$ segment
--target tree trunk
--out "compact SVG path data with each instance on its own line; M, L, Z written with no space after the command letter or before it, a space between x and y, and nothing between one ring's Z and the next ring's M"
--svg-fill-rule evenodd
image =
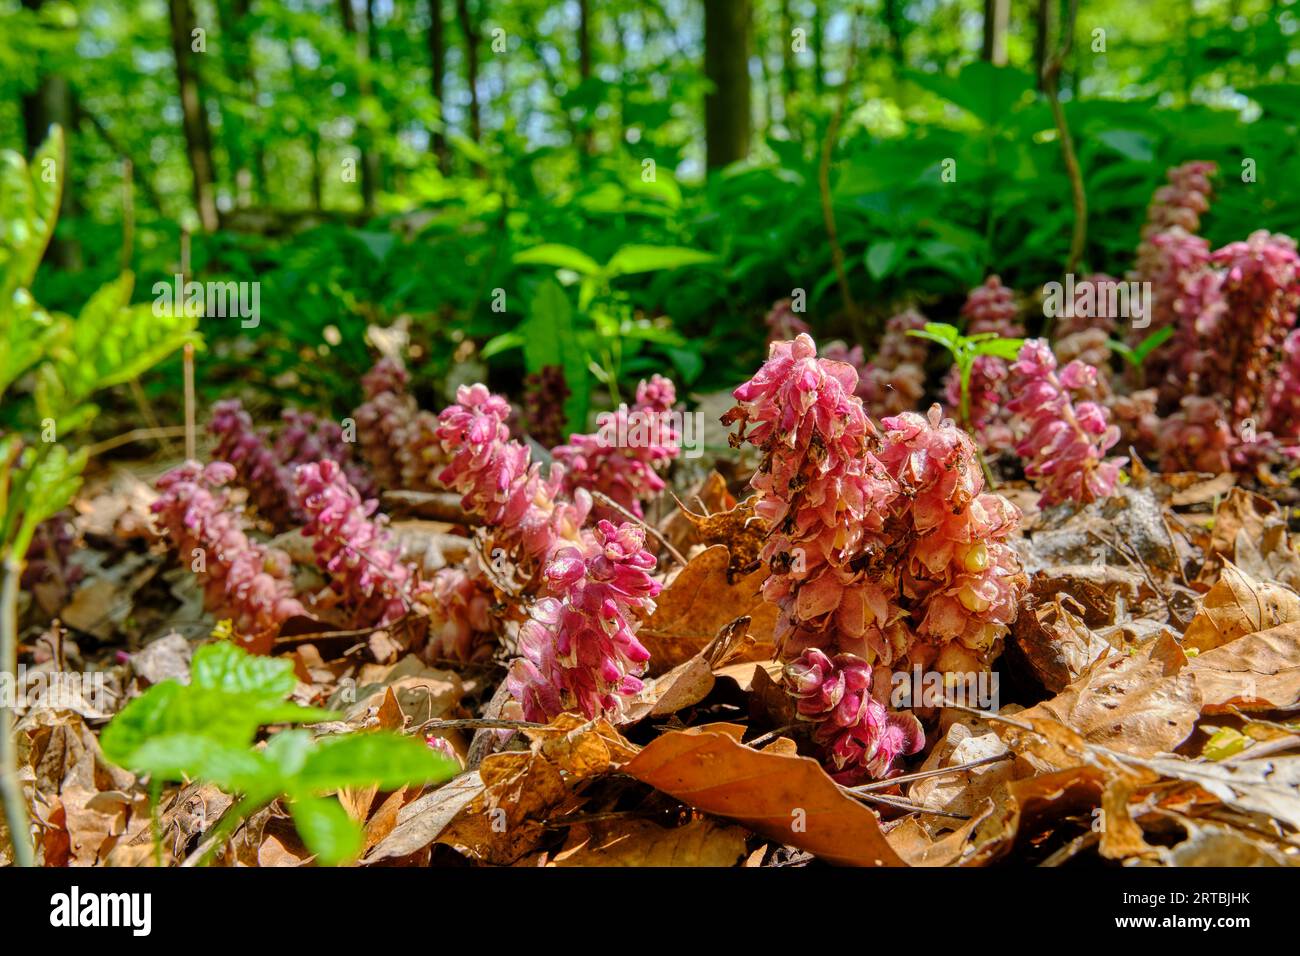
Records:
M193 198L202 229L210 233L220 227L213 186L215 179L210 130L204 106L202 88L192 45L194 41L195 19L190 0L169 0L171 37L182 110L182 123L192 175Z
M901 0L885 0L883 13L889 39L889 51L897 66L901 68L905 65L904 32L903 24L904 20L900 6Z
M751 93L748 66L750 42L751 12L749 0L704 0L704 57L705 73L713 88L705 96L705 121L707 168L718 169L748 156L751 131Z
M371 133L364 119L358 117L357 132L363 210L368 215L374 212L375 198L378 175L378 161L372 150ZM368 69L369 54L368 45L368 23L365 31L359 28L351 0L338 0L344 32L354 40L359 69L358 90L361 100L369 98L371 91Z
M1038 0L1035 22L1034 60L1035 72L1039 89L1044 90L1043 74L1047 59L1047 48L1049 41L1049 23L1052 13L1049 6L1056 0Z
M1005 66L1007 62L1006 42L1008 29L1010 0L984 0L984 14L982 58L996 66Z
M823 51L825 24L823 6L824 0L813 0L813 29L814 83L814 92L819 96L825 92L825 81Z
M470 138L476 143L480 142L481 134L480 107L477 87L479 70L479 35L477 23L469 8L468 0L456 0L457 15L466 46L466 79L470 96L469 112L470 116Z
M439 169L445 174L450 170L450 157L445 130L445 113L443 106L445 93L446 51L445 22L443 16L443 0L429 0L430 26L428 36L431 64L431 94L438 103L440 114L444 127L432 133L432 147L437 159Z
M794 55L792 32L794 28L791 10L791 0L781 0L780 10L782 63L782 116L787 128L790 124L792 102L797 86L797 80Z

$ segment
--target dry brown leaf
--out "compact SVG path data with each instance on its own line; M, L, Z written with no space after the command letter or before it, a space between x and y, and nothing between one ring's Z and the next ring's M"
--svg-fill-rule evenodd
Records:
M623 725L633 724L647 717L665 716L694 705L705 699L714 687L715 679L708 662L701 656L697 655L662 675L647 681L642 691L625 703L618 722Z
M1259 540L1266 525L1276 518L1278 508L1269 500L1240 488L1234 487L1215 509L1210 548L1210 554L1237 562L1236 543L1239 532L1245 532L1248 539Z
M656 609L638 631L638 638L651 653L652 673L662 673L700 653L725 626L741 616L749 616L751 620L749 632L755 643L742 652L751 661L775 657L772 639L778 612L776 607L763 599L759 589L768 574L764 568L731 581L729 577L730 552L724 545L714 545L694 556L667 585L658 597Z
M1230 643L1202 653L1191 659L1185 671L1196 682L1203 700L1204 713L1214 714L1240 710L1264 710L1294 707L1300 700L1300 623L1291 623L1241 637Z
M968 851L961 861L965 866L986 866L1007 855L1018 840L1027 840L1065 817L1089 814L1099 805L1104 778L1102 771L1094 767L1073 766L1068 768L1010 782L994 811L981 821L973 836L973 850Z
M694 544L707 543L698 535L696 523L700 517L693 509L701 508L705 516L728 511L736 506L736 501L729 491L724 478L716 471L712 471L692 492L683 497L683 507L672 510L665 519L660 522L660 530L673 546L684 553Z
M1269 629L1290 622L1300 622L1300 595L1279 584L1258 581L1226 560L1220 579L1203 598L1201 607L1189 625L1183 639L1183 646L1204 651L1220 646L1248 634Z
M1127 654L1114 651L1094 663L1079 679L1054 698L1021 713L1018 720L1049 716L1082 736L1087 742L1138 755L1170 752L1190 734L1201 711L1202 698L1195 679L1186 671L1187 659L1177 641L1168 633Z
M1112 649L1111 645L1068 608L1059 597L1047 603L1022 609L1015 622L1012 634L1015 648L1023 657L1032 672L1048 691L1058 694L1081 676L1092 663Z
M903 866L903 861L883 837L875 813L844 793L813 759L755 750L739 743L740 726L715 724L661 735L623 768L624 772L704 812L731 818L779 843L796 845L834 864L867 866Z
M702 817L677 828L667 829L649 821L636 819L601 821L572 827L564 849L556 853L549 865L559 867L595 866L623 867L640 866L663 867L732 867L745 857L747 834L745 830Z
M427 847L437 839L448 824L466 807L484 791L484 785L478 771L471 771L457 777L400 809L393 827L365 856L363 863L369 864L408 856Z
M889 843L910 867L939 867L951 865L959 861L964 853L971 835L980 824L994 812L995 804L992 798L984 797L972 815L955 830L951 830L937 837L933 836L916 815L908 816L885 835Z

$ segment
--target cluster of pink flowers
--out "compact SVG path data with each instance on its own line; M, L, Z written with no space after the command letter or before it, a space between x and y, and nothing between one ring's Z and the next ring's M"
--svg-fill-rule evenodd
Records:
M657 374L638 385L635 404L629 409L626 405L603 417L598 433L570 435L569 443L553 449L553 460L565 467L564 491L572 496L579 488L602 493L639 518L643 516L643 504L656 498L666 486L659 472L678 456L680 438L672 420L672 410L676 400L675 387L671 381ZM597 505L595 513L600 517L614 518L618 512Z
M619 712L623 698L638 694L649 653L634 636L638 618L652 612L660 586L651 576L657 561L645 547L644 530L630 523L615 524L601 520L583 545L557 549L543 572L547 595L537 602L519 632L520 657L512 665L507 680L511 694L520 702L526 720L548 721L565 710L576 710L589 718Z
M862 345L848 347L844 342L832 341L821 350L822 357L851 365L858 372L858 383L855 392L870 414L880 417L913 408L922 397L925 385L925 348L922 340L904 334L909 328L922 328L926 320L918 313L910 310L890 318L874 361L867 361Z
M1075 402L1071 393L1096 387L1096 369L1076 360L1057 372L1057 361L1044 339L1026 341L1012 369L1010 411L1015 415L1014 424L1022 433L1015 450L1025 463L1025 475L1034 481L1041 493L1040 504L1047 506L1066 501L1084 503L1109 496L1115 488L1125 458L1106 459L1104 455L1119 440L1119 429L1109 423L1108 410L1092 401Z
M811 329L805 321L794 311L792 298L787 297L775 302L765 317L765 324L769 331L769 341L790 339L800 334L810 333Z
M268 430L255 427L251 417L237 398L216 402L208 428L218 441L213 456L234 466L239 483L247 488L258 513L279 528L285 528L301 522L306 517L297 506L293 474L298 465L328 459L341 463L350 481L365 493L372 485L367 471L351 460L351 447L344 439L342 426L308 412L286 409L281 414L283 425L273 441Z
M1300 328L1288 335L1282 346L1282 359L1267 399L1267 415L1265 423L1268 428L1284 445L1292 457L1300 456Z
M768 360L754 377L733 392L738 404L722 420L741 425L732 442L747 440L764 451L764 459L751 484L759 495L756 511L770 529L761 555L773 571L764 585L764 596L781 608L775 636L786 659L812 648L857 656L868 666L935 665L946 668L984 665L1015 615L1015 595L1022 578L1014 551L1005 541L1018 525L1019 512L999 496L987 494L971 439L932 408L927 417L910 412L885 420L883 441L855 395L856 375L851 366L818 357L812 339L803 334L792 342L773 342ZM840 755L857 754L858 768L837 764L837 771L879 774L893 757L906 750L900 738L887 745L879 736L899 722L880 722L871 708L857 708L861 718L845 738ZM826 730L826 743L846 731L838 727Z
M907 665L932 666L941 671L977 671L988 663L1016 615L1016 600L1023 579L1018 558L1008 539L1019 528L1020 511L1002 496L986 492L975 446L967 432L942 419L937 404L925 416L913 411L882 421L886 433L879 457L898 491L891 526L897 538L891 552L900 557L898 605L906 611L905 625L912 633L886 629L896 649L905 651Z
M429 580L428 586L416 596L429 609L429 628L426 656L434 661L445 660L468 662L484 659L492 653L494 636L492 620L493 592L482 575L459 567L446 567L436 570Z
M1180 228L1189 233L1196 233L1200 227L1200 217L1208 210L1211 191L1211 177L1217 173L1217 165L1210 161L1190 161L1167 171L1168 184L1157 190L1148 209L1147 221L1142 230L1143 239L1173 228Z
M1265 378L1275 365L1287 335L1295 327L1300 300L1300 261L1293 238L1260 230L1242 242L1234 242L1216 251L1211 258L1213 265L1222 269L1221 291L1224 308L1198 320L1202 348L1193 366L1198 392L1219 395L1227 400L1229 413L1241 420L1259 414L1268 383Z
M295 507L291 471L281 463L273 448L266 431L255 427L251 418L238 399L227 399L214 404L209 430L217 439L214 456L232 466L241 485L249 490L251 501L261 516L280 528L290 527L302 518Z
M566 470L554 465L545 479L541 475L541 465L532 462L530 448L510 439L506 422L510 412L509 403L480 384L459 387L456 402L441 413L436 434L449 461L437 480L462 494L464 508L480 517L493 530L494 541L519 562L539 569L561 543L579 541L581 529L591 509L591 497L584 489L576 489L570 502L562 496Z
M286 408L281 414L282 426L273 446L274 455L282 467L288 469L292 480L292 469L299 465L328 459L339 463L349 481L364 498L374 495L373 482L367 470L352 458L352 444L344 438L344 429L336 422L309 412Z
M404 367L394 359L382 358L361 378L365 400L353 413L357 428L357 442L379 488L384 490L399 489L426 491L438 490L440 486L433 477L445 463L437 435L438 422L435 416L419 407L407 388L409 376Z
M248 539L240 514L232 508L223 487L235 477L235 469L226 462L215 462L205 467L189 461L163 475L156 483L161 496L150 506L163 532L167 534L182 557L194 561L193 567L202 569L206 606L215 613L231 618L236 634L250 643L273 637L286 620L305 611L294 594L291 578L292 565L288 555Z
M351 619L360 627L389 624L401 617L410 609L417 586L410 568L400 560L400 554L384 524L384 518L372 518L378 505L375 500L363 501L334 461L301 465L295 472L298 507L308 516L303 532L311 537L318 566L330 577L332 589L349 610Z
M801 719L815 722L814 739L822 748L836 780L845 785L855 785L866 779L882 779L895 772L894 763L898 758L916 753L925 745L925 735L920 723L911 712L892 712L872 695L873 669L867 662L851 654L837 654L833 658L816 648L808 648L797 660L785 665L784 684L796 702L796 712Z

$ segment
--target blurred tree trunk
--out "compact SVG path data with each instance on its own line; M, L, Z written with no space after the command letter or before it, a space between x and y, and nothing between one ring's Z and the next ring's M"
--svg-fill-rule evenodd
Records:
M430 25L428 39L431 61L431 94L438 103L440 114L444 127L433 132L432 145L440 171L446 174L450 168L450 154L448 148L445 127L444 97L445 93L446 51L445 23L443 13L443 0L429 0Z
M751 93L748 63L750 46L751 12L749 0L704 0L704 55L705 75L713 86L705 98L705 121L707 168L718 169L748 156L751 132Z
M885 0L884 9L884 19L889 38L889 51L897 66L901 68L905 65L904 30L904 19L902 13L903 0Z
M982 58L996 66L1005 66L1007 62L1006 42L1009 20L1009 0L984 0L984 14Z
M781 27L782 71L782 116L787 128L791 125L792 100L797 90L797 79L792 32L794 28L791 7L791 0L781 0L780 11Z
M1043 75L1044 67L1047 61L1047 52L1049 25L1051 15L1050 4L1056 0L1038 0L1035 22L1034 60L1035 74L1039 90L1044 90Z
M825 27L823 6L824 0L813 0L813 34L814 76L814 92L819 96L825 92L825 82L823 52L823 46Z
M194 34L196 26L193 8L189 0L169 0L171 38L182 110L182 123L192 175L193 196L201 227L206 231L215 231L219 226L214 186L215 178L211 137L193 45L196 41Z
M481 125L478 89L479 59L479 44L480 38L475 18L470 9L468 0L456 0L457 16L465 42L466 78L470 96L469 112L470 116L470 133L472 141L479 143L481 136Z
M351 0L338 0L344 32L354 41L358 63L358 92L362 103L360 113L356 120L363 209L368 216L374 210L376 189L379 169L378 158L373 152L370 129L364 115L367 108L365 104L372 92L369 74L368 23L365 30L359 28Z

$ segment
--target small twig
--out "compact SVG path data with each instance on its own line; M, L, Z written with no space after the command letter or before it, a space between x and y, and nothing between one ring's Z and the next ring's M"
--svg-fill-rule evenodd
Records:
M965 821L970 819L969 815L964 815L942 810L934 809L915 804L901 798L872 793L861 793L847 787L839 786L840 791L845 794L856 799L869 802L876 802L908 811L946 817Z
M1038 865L1042 867L1055 867L1059 866L1085 849L1098 842L1101 835L1094 831L1088 830L1060 848Z
M185 426L164 426L160 428L144 428L136 429L88 446L86 450L87 455L92 458L131 443L168 437L182 437L185 433Z
M784 734L790 731L799 729L807 725L800 723L795 723L779 727L747 742L747 746L758 749L763 745L772 741Z
M1036 733L1035 728L1029 725L990 711L986 711L955 703L944 699L942 705L989 720L1002 723L1032 733Z
M963 764L905 774L851 788L855 793L864 793L888 788L897 785L934 777L955 774L990 764L1016 758L1014 753L1007 752L988 756Z
M592 498L598 502L617 511L630 521L638 524L652 536L683 566L687 564L686 560L661 533L646 522L629 511L605 494L598 491L591 491Z
M418 733L428 730L489 729L508 729L515 730L548 728L549 724L528 721L486 718L444 719L437 718L426 721L413 730Z

